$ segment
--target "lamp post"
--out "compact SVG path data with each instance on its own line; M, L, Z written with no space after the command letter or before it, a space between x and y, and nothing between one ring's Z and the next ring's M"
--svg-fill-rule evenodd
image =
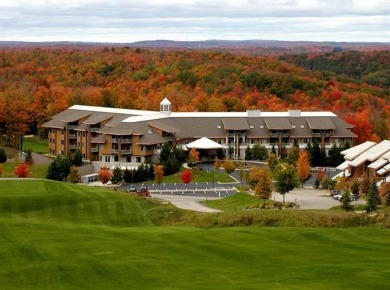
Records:
M215 169L213 168L212 182L212 186L214 189L214 183L215 173Z

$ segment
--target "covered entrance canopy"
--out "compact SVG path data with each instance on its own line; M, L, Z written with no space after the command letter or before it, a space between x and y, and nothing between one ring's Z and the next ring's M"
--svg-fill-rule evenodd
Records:
M223 147L222 145L209 139L205 137L202 138L197 140L186 145L187 148L192 149L192 148L199 149L206 149L204 150L211 149L222 149Z

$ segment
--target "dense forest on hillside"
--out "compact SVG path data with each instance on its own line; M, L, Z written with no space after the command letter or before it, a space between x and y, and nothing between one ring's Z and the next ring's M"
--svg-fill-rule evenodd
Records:
M74 104L81 104L139 109L158 110L160 101L167 96L172 103L174 111L243 111L247 109L273 110L278 111L290 109L313 110L328 110L338 114L348 122L356 126L355 131L359 136L358 142L390 138L390 110L389 87L381 81L381 70L387 67L373 68L368 73L346 77L338 74L338 70L333 73L309 70L270 56L253 56L214 51L139 49L121 47L77 49L41 47L43 48L5 48L0 51L0 130L9 137L11 144L14 139L30 130L36 131L40 124L48 120L55 114ZM366 66L367 59L375 58L374 63L385 63L388 67L388 52L381 53L361 52L362 57L356 58L357 66ZM369 84L362 81L369 76L375 80ZM336 63L343 68L343 60ZM293 57L284 60L294 61ZM379 71L378 79L374 74Z
M390 88L390 51L376 51L370 52L346 51L346 52L315 54L306 54L285 55L281 56L280 59L311 70L322 71L331 75L333 74L339 78L346 77L350 78L359 82L365 82L369 84Z

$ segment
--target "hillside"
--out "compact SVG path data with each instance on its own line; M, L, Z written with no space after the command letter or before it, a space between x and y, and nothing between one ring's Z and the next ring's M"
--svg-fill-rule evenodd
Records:
M380 86L381 73L373 86L358 80L318 71L311 71L282 61L270 56L253 56L206 50L185 50L135 49L128 47L107 47L103 48L79 46L81 49L55 46L38 48L5 48L0 51L0 131L9 136L8 143L12 145L17 137L29 131L35 133L40 124L46 121L53 115L74 104L81 104L139 109L158 110L159 102L167 96L173 104L173 111L243 111L247 109L273 110L277 111L291 109L314 110L331 110L356 126L355 131L359 136L358 142L390 138L390 110L389 89L385 86ZM369 74L375 78L375 67ZM366 58L360 58L363 64ZM372 54L370 51L361 54Z
M154 221L168 219L172 216L184 214L169 205L161 205L123 193L96 188L49 181L0 180L0 258L2 262L0 269L0 284L2 289L156 289L188 288L195 289L215 288L278 289L282 288L323 289L331 287L335 289L385 289L388 284L388 269L390 265L390 258L385 254L388 248L388 229L372 227L340 228L275 227L275 219L269 219L266 227L212 227L208 229L188 226L153 226ZM229 216L193 214L189 221L194 222L194 217L208 219L211 224L218 219L226 224L229 220ZM302 216L292 218L301 221L314 214L301 211ZM248 215L242 215L241 222L246 223L250 220Z

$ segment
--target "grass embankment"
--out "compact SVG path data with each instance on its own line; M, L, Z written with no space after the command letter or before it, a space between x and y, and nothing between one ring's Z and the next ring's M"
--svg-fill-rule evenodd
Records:
M249 194L240 192L240 193L235 194L226 198L215 200L208 200L201 202L206 206L224 211L224 212L229 211L235 211L239 210L239 211L250 208L258 206L262 204L263 200L259 198ZM269 202L271 201L266 201Z
M48 140L40 139L40 138L36 136L33 136L29 137L25 137L23 141L23 146L24 150L29 149L33 150L31 151L33 152L41 154L45 154L48 153Z
M216 288L251 289L387 289L389 281L390 256L385 254L388 250L388 229L376 228L321 228L221 227L208 229L188 226L169 226L155 227L155 223L166 218L166 225L172 217L190 219L196 216L221 217L230 214L197 214L179 210L171 206L113 191L50 181L0 181L0 258L2 262L0 269L0 284L2 289L137 289L141 288L156 289L188 288L195 289ZM299 213L299 211L264 211L264 213Z
M29 170L29 176L27 177L34 178L46 178L48 166L47 164L34 164L28 166ZM2 163L1 162L0 167L1 165L4 171L3 175L0 178L3 177L15 177L14 171L17 165L13 162L8 162L6 163Z

